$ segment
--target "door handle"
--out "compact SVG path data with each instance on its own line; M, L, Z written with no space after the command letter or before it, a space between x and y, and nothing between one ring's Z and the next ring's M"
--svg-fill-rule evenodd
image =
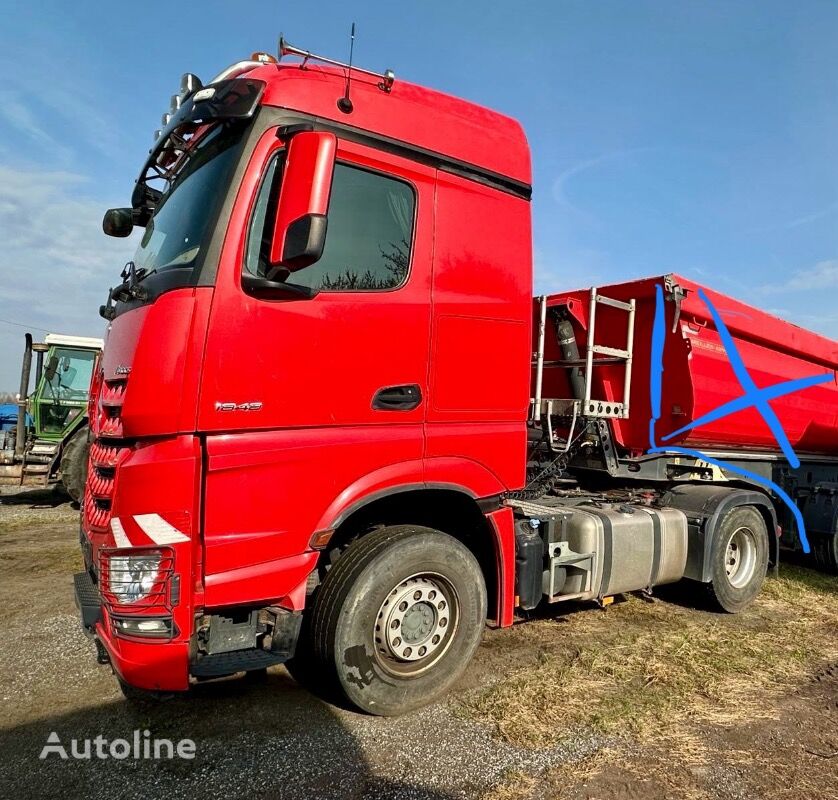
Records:
M372 408L376 410L386 410L405 411L414 409L420 405L422 399L420 386L416 384L384 387L378 390L373 397Z

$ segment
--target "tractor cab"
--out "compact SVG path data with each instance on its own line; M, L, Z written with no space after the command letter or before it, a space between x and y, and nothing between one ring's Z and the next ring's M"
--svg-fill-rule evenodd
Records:
M22 366L16 425L0 432L0 483L8 484L44 486L60 481L74 502L81 500L87 468L88 442L87 409L90 385L95 363L103 347L102 339L49 333L42 343L33 342L31 334L27 334ZM29 393L33 355L35 359L34 392Z
M31 399L31 412L34 419L34 433L37 438L53 441L61 441L83 424L89 396L89 389L95 360L102 347L102 340L83 337L47 334L43 345L34 345L33 348L39 356L39 368L37 374L37 385ZM45 352L39 348L46 348Z

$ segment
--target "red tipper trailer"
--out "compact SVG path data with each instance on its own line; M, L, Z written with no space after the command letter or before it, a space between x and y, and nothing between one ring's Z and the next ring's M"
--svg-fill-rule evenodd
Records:
M830 373L834 379L770 401L793 448L800 454L837 455L838 443L838 343L678 275L667 275L600 287L598 293L626 302L636 300L633 373L630 389L630 416L613 420L615 444L637 455L649 449L651 337L655 310L655 286L680 288L678 301L666 305L666 337L663 368L662 416L657 426L658 440L744 394L706 304L699 298L698 289L702 288L725 322L746 367L757 387L766 387L812 375ZM734 456L736 450L775 452L780 449L768 426L755 407L707 423L666 441L670 444ZM591 292L590 288L547 296L548 309L566 308L576 338L584 350L589 328ZM626 348L626 312L599 304L595 317L596 343L613 348ZM625 385L624 362L603 363L593 374L592 396L612 402L623 402ZM545 371L543 396L573 397L567 369L559 368ZM545 359L557 362L562 358L555 338L546 341Z
M484 107L353 66L350 87L345 66L281 43L279 60L260 52L204 83L186 74L125 208L109 210L103 221L106 234L125 237L136 226L145 230L102 311L108 339L94 375L90 413L92 442L80 530L85 569L76 576L76 599L101 661L111 664L127 694L186 691L193 683L282 663L316 691L336 688L361 710L395 715L432 701L457 680L478 645L484 625L509 626L536 606L580 601L607 605L618 594L684 580L726 612L737 612L754 600L783 543L795 548L807 542L823 568L837 569L838 424L836 424L836 344L708 289L706 295L732 336L749 376L734 374L729 349L698 286L674 274L532 300L530 152L520 124ZM686 429L713 409L776 384L820 374L819 383ZM779 447L773 412L800 456ZM651 388L660 373L660 410Z

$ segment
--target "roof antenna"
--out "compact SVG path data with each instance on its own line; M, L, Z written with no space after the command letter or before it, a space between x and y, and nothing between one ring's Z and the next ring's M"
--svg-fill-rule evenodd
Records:
M350 90L352 63L353 57L355 33L355 22L351 24L350 43L350 50L348 67L346 79L344 95L337 100L337 106L341 112L348 114L352 112L354 107L350 97Z

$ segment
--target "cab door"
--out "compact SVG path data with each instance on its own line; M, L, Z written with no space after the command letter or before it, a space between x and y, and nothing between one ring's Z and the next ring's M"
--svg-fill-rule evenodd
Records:
M206 433L205 573L208 604L261 599L282 595L291 576L313 532L334 505L398 484L421 481L428 379L434 169L363 145L338 140L329 204L326 241L321 259L288 277L290 282L317 290L317 296L268 299L247 293L242 286L242 274L265 276L285 150L275 131L268 131L256 151L236 203L222 255L210 317L199 411L199 428Z

